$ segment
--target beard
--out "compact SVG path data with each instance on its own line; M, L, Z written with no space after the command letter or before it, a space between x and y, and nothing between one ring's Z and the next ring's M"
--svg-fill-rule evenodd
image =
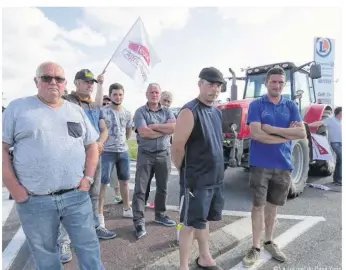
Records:
M116 106L122 105L121 104L121 102L116 102L112 101L112 104Z

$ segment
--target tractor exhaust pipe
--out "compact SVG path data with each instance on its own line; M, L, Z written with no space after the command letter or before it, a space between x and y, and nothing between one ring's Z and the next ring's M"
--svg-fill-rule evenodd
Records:
M232 75L232 81L230 95L231 93L230 99L233 100L237 100L237 91L236 76L235 72L230 68L229 67L229 71Z

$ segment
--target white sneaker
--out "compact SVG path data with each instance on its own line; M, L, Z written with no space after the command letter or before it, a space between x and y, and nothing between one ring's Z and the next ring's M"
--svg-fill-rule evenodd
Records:
M105 220L103 215L99 214L99 219L100 227L106 228L105 227Z
M124 208L123 211L123 217L128 218L133 218L133 214L131 206L130 208L126 210Z

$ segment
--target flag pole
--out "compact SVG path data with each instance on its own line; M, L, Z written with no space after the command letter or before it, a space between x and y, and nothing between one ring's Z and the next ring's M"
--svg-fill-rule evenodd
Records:
M106 71L107 68L112 60L114 56L117 52L121 45L132 30L139 20L141 20L141 19L139 16L138 18L132 26L128 32L122 40L117 48L114 52L110 59L106 65L102 73L102 75L104 75Z

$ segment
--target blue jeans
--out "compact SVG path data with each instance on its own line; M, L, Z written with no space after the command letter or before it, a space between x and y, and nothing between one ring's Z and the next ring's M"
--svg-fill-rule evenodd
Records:
M99 227L100 223L99 218L99 213L98 209L99 203L99 197L101 181L101 161L99 161L98 165L97 165L94 177L94 182L91 186L89 192L89 193L91 200L94 217L95 228ZM58 244L60 245L64 243L68 244L72 243L71 242L67 233L61 222L60 224L58 236Z
M342 143L337 142L333 142L332 141L331 146L336 155L336 164L334 173L333 178L334 182L338 182L341 183L342 181Z
M88 192L78 190L74 190L60 195L44 195L40 196L30 195L28 199L24 202L16 204L18 215L38 270L64 270L60 261L57 241L60 222L63 224L71 238L72 246L76 253L80 270L103 269L99 242L95 230L91 200Z

